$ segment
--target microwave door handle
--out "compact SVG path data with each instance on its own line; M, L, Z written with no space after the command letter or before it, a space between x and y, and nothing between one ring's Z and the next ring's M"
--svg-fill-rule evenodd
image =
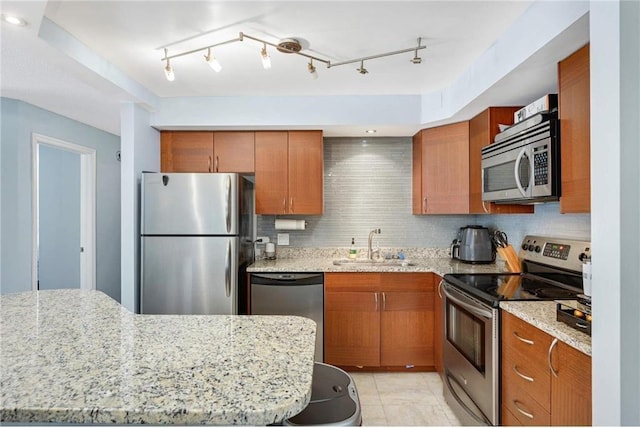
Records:
M523 196L527 196L525 189L522 186L519 176L519 167L521 159L526 155L527 149L525 146L518 154L515 161L514 171L515 181L518 189L522 195Z

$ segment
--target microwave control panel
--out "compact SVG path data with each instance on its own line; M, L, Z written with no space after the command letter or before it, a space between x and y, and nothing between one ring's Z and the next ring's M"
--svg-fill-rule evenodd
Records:
M547 144L539 146L534 149L534 179L535 185L544 185L548 184L549 180L549 155L548 146Z

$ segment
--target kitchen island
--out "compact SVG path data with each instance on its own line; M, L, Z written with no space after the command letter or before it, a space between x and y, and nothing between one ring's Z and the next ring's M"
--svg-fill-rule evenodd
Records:
M263 425L278 422L302 411L310 401L315 337L315 322L305 318L289 316L207 316L134 315L100 291L55 290L4 295L0 297L1 329L1 372L2 398L0 421L24 423L162 424Z

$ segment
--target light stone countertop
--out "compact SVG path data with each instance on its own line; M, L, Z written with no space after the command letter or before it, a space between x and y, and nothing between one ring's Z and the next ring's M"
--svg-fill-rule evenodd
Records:
M590 356L591 354L591 336L572 328L561 322L556 320L556 313L557 303L552 301L504 301L500 303L500 308L520 318L561 341Z
M35 423L156 424L266 425L292 416L304 409L310 400L316 326L310 319L291 316L208 316L134 315L99 291L57 290L0 295L1 367L2 402L0 416L1 422Z

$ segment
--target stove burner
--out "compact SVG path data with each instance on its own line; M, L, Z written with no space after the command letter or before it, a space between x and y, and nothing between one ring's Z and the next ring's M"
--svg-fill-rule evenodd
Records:
M529 291L530 293L539 298L562 299L575 298L576 294L575 292L565 289L557 287L540 287Z

